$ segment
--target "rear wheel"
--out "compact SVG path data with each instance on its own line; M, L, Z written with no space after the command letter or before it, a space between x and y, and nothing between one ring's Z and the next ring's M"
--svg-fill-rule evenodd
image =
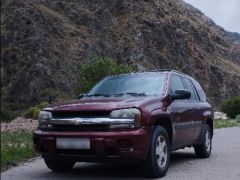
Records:
M204 129L204 133L202 142L201 144L194 147L195 153L197 157L202 158L207 158L211 155L212 145L212 138L210 128L208 124L206 124Z
M170 158L170 147L168 134L166 130L161 126L157 126L154 130L152 137L149 155L148 159L147 164L148 175L152 177L158 178L159 177L163 177L166 173L168 169Z
M63 171L68 171L72 169L75 163L76 162L68 161L62 161L51 159L44 159L45 162L48 168L54 171L60 172Z

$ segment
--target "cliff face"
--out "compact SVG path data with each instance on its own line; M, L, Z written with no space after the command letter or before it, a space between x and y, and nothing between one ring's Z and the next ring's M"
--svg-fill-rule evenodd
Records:
M224 99L234 95L240 95L240 45L233 36L204 15L198 10L180 0L140 0L136 1L126 0L95 0L91 1L83 0L76 1L50 0L7 0L1 2L1 43L2 47L1 56L1 87L5 92L9 101L17 102L23 107L40 101L47 96L49 92L54 90L68 94L73 96L76 84L76 70L77 64L90 61L92 56L104 56L111 57L122 63L137 64L140 70L159 68L170 68L179 70L191 75L201 82L211 100L217 105Z

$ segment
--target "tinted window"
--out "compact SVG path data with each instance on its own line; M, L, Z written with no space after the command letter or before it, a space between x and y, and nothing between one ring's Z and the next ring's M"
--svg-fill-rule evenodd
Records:
M184 89L184 86L180 77L181 76L173 75L172 74L171 79L170 85L171 93L173 93L177 90L182 89Z
M144 93L147 95L160 95L162 92L165 80L165 74L162 74L158 73L156 74L142 74L144 75L137 74L133 74L117 76L110 77L105 79L95 86L89 93L89 95L94 94L105 94L112 95L116 94L133 93Z
M193 87L191 84L190 80L187 78L183 78L184 82L186 86L186 89L191 92L191 97L188 99L193 100L197 100Z
M197 81L193 80L192 82L193 82L195 89L196 89L201 101L206 101L207 99L207 98L201 86Z

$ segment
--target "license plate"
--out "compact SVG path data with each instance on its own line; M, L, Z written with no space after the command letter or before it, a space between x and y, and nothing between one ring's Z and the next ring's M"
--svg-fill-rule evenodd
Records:
M88 138L57 138L56 141L56 148L59 149L90 149L90 139Z

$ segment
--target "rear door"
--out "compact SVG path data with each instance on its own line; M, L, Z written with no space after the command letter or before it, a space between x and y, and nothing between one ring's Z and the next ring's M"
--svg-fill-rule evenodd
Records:
M190 120L192 123L192 129L189 133L193 132L192 133L192 142L196 140L197 136L197 135L199 132L199 128L201 125L201 123L203 120L201 109L201 103L198 95L196 92L191 80L189 78L185 77L183 77L183 81L187 90L191 92L191 97L187 100L186 101L189 107L189 118L192 120Z
M207 98L201 86L196 80L192 79L191 80L192 86L193 86L196 93L198 97L198 101L196 105L194 106L196 106L195 111L197 112L193 115L196 117L195 120L195 131L194 129L195 135L195 140L201 138L202 129L206 119L210 116L210 118L212 114L211 105L207 102Z

